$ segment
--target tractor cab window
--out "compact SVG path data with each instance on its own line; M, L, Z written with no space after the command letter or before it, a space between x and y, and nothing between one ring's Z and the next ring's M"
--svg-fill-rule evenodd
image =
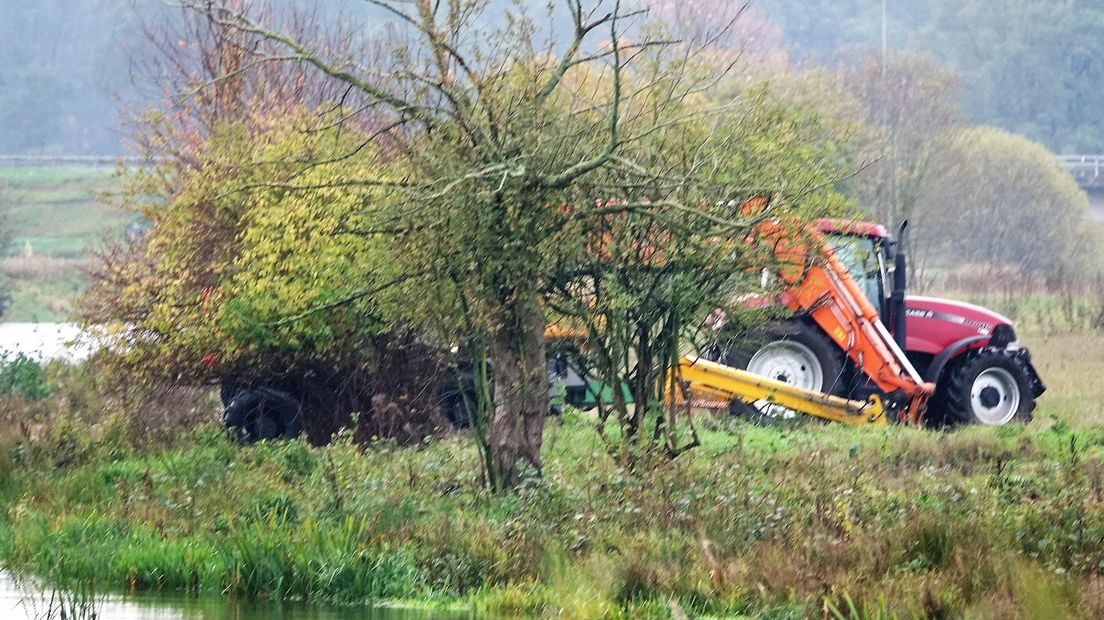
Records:
M828 239L839 258L871 303L878 307L884 295L884 265L879 247L875 240L871 238L847 235L829 235Z

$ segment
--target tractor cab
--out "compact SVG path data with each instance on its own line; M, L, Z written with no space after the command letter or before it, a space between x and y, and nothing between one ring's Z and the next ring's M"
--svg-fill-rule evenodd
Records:
M926 380L937 384L936 415L949 423L972 422L987 424L1003 424L1015 419L1028 420L1035 401L1045 389L1026 349L1020 346L1011 320L993 311L973 304L935 297L907 296L907 248L905 244L906 221L894 236L883 226L872 223L825 219L817 221L817 227L861 290L878 311L882 321L909 360Z
M824 237L847 268L849 273L869 300L877 307L883 316L888 313L883 302L892 288L891 279L894 267L891 261L892 248L896 245L889 238L885 238L835 233L827 233Z
M815 224L869 301L876 307L883 322L893 335L894 339L902 350L907 350L906 298L907 278L907 256L903 242L908 223L903 221L895 237L881 224L834 219L821 219Z

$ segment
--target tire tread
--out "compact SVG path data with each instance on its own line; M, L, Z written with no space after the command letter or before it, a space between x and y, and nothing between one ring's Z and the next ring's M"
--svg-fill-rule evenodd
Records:
M993 365L994 359L1007 362L1015 372L1018 386L1021 392L1021 405L1011 421L1025 423L1030 422L1036 403L1030 392L1029 383L1029 373L1021 359L1002 350L990 349L980 349L960 356L944 374L944 378L938 384L936 394L928 408L936 413L936 422L945 426L955 426L977 423L970 412L970 391L977 375L984 369Z

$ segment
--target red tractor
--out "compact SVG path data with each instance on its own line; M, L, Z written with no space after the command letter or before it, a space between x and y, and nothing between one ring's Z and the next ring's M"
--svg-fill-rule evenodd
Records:
M719 332L721 344L709 355L721 364L700 363L693 355L683 358L679 368L689 388L730 401L730 411L764 423L799 412L849 423L885 423L886 419L936 426L970 423L996 425L1029 420L1036 400L1045 390L1026 349L1019 346L1011 321L979 306L949 300L906 296L907 257L903 241L905 224L895 237L879 224L823 219L810 226L800 225L801 234L776 219L765 218L747 242L767 244L781 268L776 275L782 285L778 298L762 298L763 303L778 303L789 309L789 317L756 326L732 339ZM230 390L224 397L227 424L242 429L247 440L297 434L303 414L298 399L272 389ZM608 390L560 358L548 367L554 383L564 386L566 403L586 408L602 398ZM467 425L471 369L462 367L442 382L441 410L455 426ZM573 342L583 335L551 324L545 337ZM746 206L764 208L769 201L759 200Z
M1011 321L995 312L970 304L932 297L906 296L907 257L903 241L907 223L893 236L880 224L821 219L813 228L821 244L821 264L792 279L779 300L793 311L789 318L760 325L728 342L715 355L723 364L812 391L858 399L878 392L900 402L888 403L911 421L935 426L974 423L993 425L1030 420L1036 399L1046 390L1025 348L1020 346ZM734 411L751 409L734 401Z

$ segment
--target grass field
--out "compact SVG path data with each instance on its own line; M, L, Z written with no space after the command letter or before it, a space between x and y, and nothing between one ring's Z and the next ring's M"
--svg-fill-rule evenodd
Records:
M126 224L124 215L98 202L96 194L115 190L119 184L110 169L79 168L0 168L0 184L8 188L3 198L8 204L8 219L13 236L7 259L0 266L13 282L13 303L3 320L22 322L50 322L67 320L73 298L83 287L81 269L90 251L106 232L117 229Z
M1037 421L1044 424L1059 422L1077 429L1104 427L1104 332L1088 332L1047 334L1029 332L1022 337L1022 341L1033 353L1035 363L1049 389L1040 400L1035 416Z
M7 183L11 205L10 220L13 231L13 253L22 253L29 246L33 253L59 258L72 258L84 256L92 243L107 230L124 222L121 214L95 201L95 193L115 189L119 185L110 169L57 168L53 169L31 168L0 169L0 181Z
M1031 425L936 432L899 427L867 429L812 423L789 429L762 429L721 417L700 418L703 446L673 461L647 458L634 472L617 468L599 442L592 419L573 411L549 421L544 449L546 473L513 496L491 496L479 485L474 447L463 433L401 448L385 441L360 448L343 438L322 449L297 442L241 447L227 441L212 423L142 448L129 437L134 424L100 398L82 371L54 372L55 396L22 411L9 400L0 434L0 553L4 566L58 580L112 587L353 603L400 600L535 617L599 618L674 617L856 618L927 617L1012 618L1102 617L1104 608L1104 351L1099 332L1059 335L1025 334L1048 386ZM167 414L212 421L218 416L213 400L172 404ZM43 425L27 432L13 417L32 413Z

